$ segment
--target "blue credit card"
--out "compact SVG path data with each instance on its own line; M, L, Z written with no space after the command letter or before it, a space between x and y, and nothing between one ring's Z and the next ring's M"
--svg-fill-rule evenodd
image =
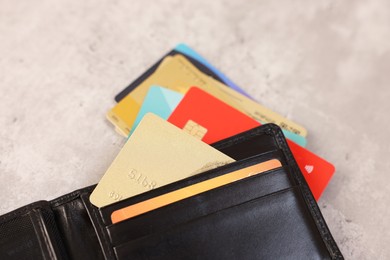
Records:
M150 87L148 92L144 100L138 113L135 121L130 132L130 136L142 119L147 113L152 113L166 120L171 114L182 99L183 98L183 94L173 91L169 89L154 85Z

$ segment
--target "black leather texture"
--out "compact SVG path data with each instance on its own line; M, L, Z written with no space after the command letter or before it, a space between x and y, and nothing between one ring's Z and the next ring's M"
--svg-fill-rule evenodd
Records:
M0 217L0 259L243 259L344 259L334 240L310 191L290 151L280 128L272 124L268 124L221 141L212 146L238 161L153 190L99 209L89 203L89 196L95 186L81 189L51 201L42 201L28 205ZM250 177L200 194L126 220L112 225L109 217L113 211L150 198L239 169L274 158L279 159L283 167Z

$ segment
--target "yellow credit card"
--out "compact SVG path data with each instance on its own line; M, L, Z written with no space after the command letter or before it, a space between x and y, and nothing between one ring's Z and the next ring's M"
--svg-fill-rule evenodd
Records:
M106 116L109 121L115 126L115 130L120 134L124 136L128 136L130 132L132 124L135 121L139 111L140 107L139 103L138 103L132 98L127 96L126 104L126 108L130 108L128 109L124 109L123 105L119 106L116 106L108 112Z
M211 190L246 178L255 175L274 169L278 168L282 166L280 161L276 159L273 159L260 163L241 169L201 182L152 198L126 207L115 211L111 215L111 220L113 224L148 212L162 207Z
M107 116L114 125L127 135L135 120L133 113L137 114L151 84L152 85L159 85L170 89L176 91L184 93L192 86L196 86L215 96L231 106L253 118L258 121L277 124L287 130L305 137L308 134L305 128L287 119L275 112L261 105L249 98L239 93L200 71L183 56L177 53L175 56L166 57L155 72L144 81L136 88L117 104L114 108L109 111Z
M102 178L90 196L91 203L99 208L113 203L196 174L214 168L233 162L233 159L164 120L153 114L149 113L142 120Z

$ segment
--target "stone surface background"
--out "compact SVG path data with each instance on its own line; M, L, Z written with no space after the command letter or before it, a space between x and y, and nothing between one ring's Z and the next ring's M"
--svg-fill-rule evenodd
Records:
M51 199L68 192L98 182L124 143L124 139L117 134L105 119L105 112L114 105L113 96L179 42L185 42L199 52L264 105L306 126L309 131L308 148L335 164L337 171L319 203L325 218L346 259L390 259L389 186L389 161L390 33L390 2L385 0L338 1L334 0L256 1L178 1L116 0L54 1L0 0L0 198L0 214L40 199Z

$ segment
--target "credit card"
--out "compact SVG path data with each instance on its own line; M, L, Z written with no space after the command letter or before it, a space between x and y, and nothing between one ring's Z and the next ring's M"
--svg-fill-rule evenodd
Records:
M99 208L113 203L190 176L211 169L233 162L234 160L210 146L186 133L180 129L164 120L153 114L149 113L143 119L122 149L100 181L90 196L91 203Z
M139 103L129 96L125 98L127 99L126 100L125 109L123 106L119 106L117 105L109 111L107 112L106 117L114 126L116 131L117 132L121 135L126 136L128 136L131 130L131 125L133 125L129 123L134 123L136 119L139 112L140 107Z
M280 161L276 159L273 159L244 168L216 177L172 191L138 203L126 207L115 211L111 215L111 220L113 224L148 212L168 205L191 197L235 182L246 178L252 176L260 174L264 172L278 168L282 166Z
M167 89L162 87L156 86L152 86L149 90L141 106L141 108L132 127L130 134L132 133L142 119L145 114L150 113L157 115L163 119L168 119L168 118L174 110L183 97L184 95L178 92ZM306 138L288 131L284 129L281 129L286 137L287 138L304 147L306 146Z
M250 97L248 94L233 82L221 72L213 66L197 52L183 43L179 44L172 50L166 54L152 66L140 76L114 97L117 103L126 96L147 78L155 71L165 57L169 56L173 56L176 54L181 54L187 58L195 67L207 75L208 75L234 89L244 95Z
M187 93L168 119L169 122L173 124L205 142L209 144L213 143L251 129L260 126L260 123L199 88L193 87ZM335 169L333 165L313 153L289 140L287 140L289 146L315 198L318 200L334 173Z
M132 126L135 120L134 111L138 112L148 90L151 85L159 85L184 94L190 87L195 85L220 99L256 120L277 124L287 130L305 137L307 133L306 129L257 103L251 99L239 93L210 77L204 74L197 69L185 58L181 55L176 55L172 57L166 57L155 72L122 100L108 113L108 118L112 117L116 119L111 121L123 132L129 133ZM131 116L127 115L128 111L132 111ZM119 124L115 123L120 120Z
M148 113L152 113L166 120L171 114L176 107L183 98L183 94L158 86L151 86L142 104L139 112L132 127L131 132L132 133L138 125L144 116Z

